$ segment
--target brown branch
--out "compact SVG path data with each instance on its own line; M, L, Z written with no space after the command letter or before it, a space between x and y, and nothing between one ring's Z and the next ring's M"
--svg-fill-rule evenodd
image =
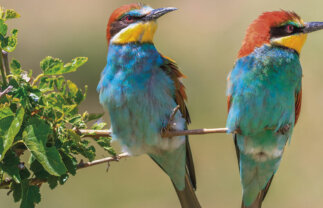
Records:
M4 90L1 92L0 93L0 98L4 96L6 94L10 92L11 92L11 91L13 88L13 86L9 85L11 86L9 86Z
M195 135L201 135L217 133L227 133L228 129L226 128L220 128L208 129L202 128L204 129L183 130L173 130L162 132L162 137L167 138L176 136ZM86 137L95 137L93 138L102 137L110 137L112 133L111 130L99 130L83 129L79 129L78 128L77 133Z
M80 169L96 165L104 163L108 163L112 161L118 161L123 158L131 156L127 153L122 153L118 155L113 157L108 157L101 159L95 160L91 162L87 162L85 163L81 160L82 161L78 164L77 169Z
M97 165L104 163L107 163L109 168L109 162L114 161L118 161L123 158L125 158L131 156L127 153L122 153L118 155L113 157L108 157L92 161L93 162L88 162L84 163L82 159L77 166L78 171L80 169L81 169ZM32 178L29 183L30 185L41 186L42 184L47 182L47 180L45 179ZM0 189L10 189L10 184L12 183L13 179L5 178L0 185Z

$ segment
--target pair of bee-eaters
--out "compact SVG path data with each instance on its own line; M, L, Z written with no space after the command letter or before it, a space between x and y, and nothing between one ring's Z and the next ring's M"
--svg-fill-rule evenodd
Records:
M107 59L107 65L102 73L98 88L101 103L110 113L113 137L119 140L126 151L133 155L148 154L170 178L178 195L182 207L189 208L201 207L195 194L196 180L192 156L187 136L176 136L172 138L162 138L161 131L168 126L170 115L175 107L180 106L172 121L172 130L184 130L190 122L189 114L185 104L186 97L185 88L179 79L183 76L174 61L160 54L153 44L153 38L157 26L156 20L163 15L177 9L173 8L152 9L148 6L140 4L129 4L115 10L110 17L107 29L108 52ZM235 65L228 78L228 115L227 124L228 132L234 134L234 139L239 165L241 181L243 188L242 208L259 208L268 190L274 175L278 168L286 143L291 135L300 113L302 92L301 85L302 71L299 59L299 55L308 33L316 30L323 29L323 23L319 22L305 23L295 12L277 11L264 13L249 26Z

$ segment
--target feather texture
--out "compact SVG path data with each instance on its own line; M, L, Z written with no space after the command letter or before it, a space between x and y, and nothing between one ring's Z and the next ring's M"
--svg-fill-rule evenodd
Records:
M243 187L243 208L259 208L269 188L273 176L278 168L284 149L286 143L291 136L292 131L300 111L301 93L301 84L302 72L298 55L294 50L273 46L265 45L256 49L249 55L238 59L233 69L228 78L228 85L227 98L229 112L227 122L227 126L230 132L240 132L235 137L235 143L239 164L241 180Z

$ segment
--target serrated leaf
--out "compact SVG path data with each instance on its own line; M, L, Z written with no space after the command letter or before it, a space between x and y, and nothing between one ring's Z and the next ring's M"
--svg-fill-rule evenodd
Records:
M111 138L107 137L101 137L95 141L98 143L101 147L104 147L102 148L110 153L108 154L114 155L112 156L116 156L116 152L115 151L111 146Z
M66 73L74 72L75 71L87 61L87 58L85 57L80 57L74 58L71 62L64 65L62 61L59 59L48 56L48 57L41 61L41 67L44 72L45 75L58 75Z
M21 201L20 200L22 196L22 191L21 184L13 183L12 182L11 189L13 192L14 203L15 202Z
M50 175L47 180L47 181L49 185L50 189L54 189L58 184L59 177Z
M62 185L68 180L69 176L68 174L65 174L59 177L59 181L60 185Z
M63 67L63 63L61 59L50 57L52 56L48 56L40 62L40 66L42 70L43 70L45 75L53 75Z
M34 208L36 204L38 204L41 200L40 191L38 186L33 186L29 185L29 180L24 180L21 185L22 189L22 201L20 207L21 208Z
M0 169L1 169L14 179L14 180L16 183L20 183L21 182L20 173L19 175L19 170L18 166L20 162L18 157L16 156L14 152L10 150L11 151L8 151L4 159L3 158L3 163L0 163Z
M46 144L48 137L51 132L50 126L44 121L38 118L34 117L30 119L29 125L25 129L23 133L23 139L26 145L36 159L40 162L47 172L53 175L58 176L65 174L67 170L65 166L59 153L55 147L47 147Z
M68 73L76 71L79 67L86 63L88 59L87 57L79 57L72 59L72 61L71 62L64 65L64 70L63 68L62 73Z
M8 27L4 20L2 19L0 19L0 33L2 36L6 36L8 28Z
M6 38L6 45L1 47L3 47L3 51L4 50L8 52L11 52L15 50L17 43L17 37L18 31L17 29L13 29L12 31L12 35Z
M37 178L42 179L47 179L50 175L39 162L32 154L29 161L30 165L30 170L33 171L34 174Z
M21 65L16 59L12 59L11 63L10 64L11 70L14 75L20 75L22 71L21 69Z
M53 85L54 79L52 78L46 77L42 77L39 82L39 83L38 87L40 91L44 93L45 92L52 91L54 90L54 86Z
M64 87L65 82L65 78L62 76L60 76L56 78L55 81L56 88L60 91L62 91Z
M71 148L76 151L77 151L79 155L80 154L87 158L91 161L95 159L96 154L95 153L95 148L92 146L88 147L89 142L85 140L83 140L78 143L72 146Z
M0 161L3 159L7 151L11 146L13 142L16 135L20 130L21 125L23 121L24 114L25 112L23 107L19 108L17 112L17 114L15 114L11 111L10 107L2 107L4 108L0 108Z
M12 19L20 17L20 16L15 10L11 9L7 9L5 12L5 19Z
M65 165L67 167L69 174L70 172L73 176L74 175L76 174L77 166L77 162L76 158L72 157L72 156L67 154L63 152L60 152Z

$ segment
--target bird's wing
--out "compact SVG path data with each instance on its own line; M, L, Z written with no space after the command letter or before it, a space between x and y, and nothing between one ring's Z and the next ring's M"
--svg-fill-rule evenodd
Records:
M182 115L185 119L188 125L191 122L188 110L184 101L188 99L187 98L184 85L179 79L185 77L185 75L179 71L179 70L175 62L171 59L165 56L161 55L163 57L164 61L163 65L161 67L169 77L173 80L175 87L175 94L174 99L176 103L180 106L180 111ZM188 139L188 137L186 137L186 171L189 176L194 189L196 189L196 181L195 170L191 151L190 146Z
M175 87L175 98L174 96L175 101L180 107L180 111L183 117L184 118L185 118L187 123L191 122L188 110L187 109L185 102L186 99L187 101L187 94L186 96L185 88L183 84L180 80L180 78L182 78L186 76L180 72L175 62L169 58L165 56L161 55L164 59L164 63L161 65L161 69L173 80Z
M296 92L295 97L295 126L297 122L300 114L301 109L302 93L302 89L300 89L299 92Z

